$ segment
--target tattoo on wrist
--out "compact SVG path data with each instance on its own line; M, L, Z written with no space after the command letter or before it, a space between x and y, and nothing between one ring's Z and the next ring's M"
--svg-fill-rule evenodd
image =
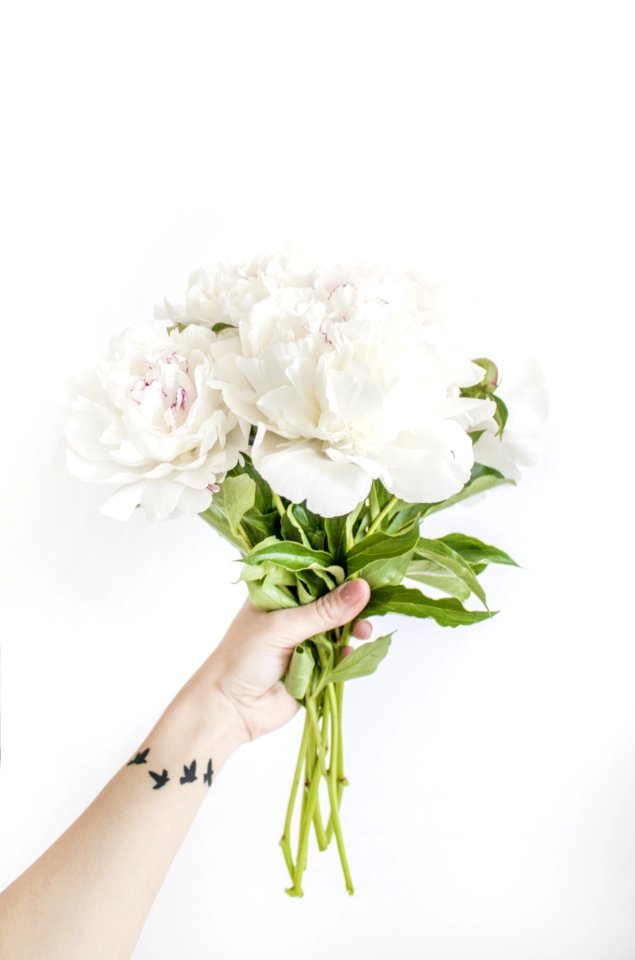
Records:
M197 762L194 758L189 765L183 764L183 775L178 778L181 785L194 782L199 779L196 774ZM164 767L160 774L151 770L147 770L148 774L154 782L153 789L158 790L165 786L170 780L167 770ZM146 764L150 748L146 747L143 751L137 753L134 758L129 761L125 766L130 766ZM211 788L213 773L212 759L210 758L207 763L207 769L203 776L203 783Z
M197 779L196 774L196 760L194 759L189 767L184 764L184 772L179 781L181 785L187 783L195 781Z

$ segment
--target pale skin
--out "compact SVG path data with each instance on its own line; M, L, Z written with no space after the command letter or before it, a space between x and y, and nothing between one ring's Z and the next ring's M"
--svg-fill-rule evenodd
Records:
M358 578L309 605L271 612L258 611L247 599L218 646L173 699L150 732L79 818L23 873L0 895L0 957L22 960L130 960L145 920L171 864L217 773L238 746L285 725L300 708L280 681L295 645L316 634L356 620L351 635L367 640L373 631L368 621L356 619L371 597L368 582ZM184 768L197 759L196 780L190 782ZM161 782L164 770L170 772L167 783L155 787L154 771ZM203 781L209 759L214 767L209 782Z

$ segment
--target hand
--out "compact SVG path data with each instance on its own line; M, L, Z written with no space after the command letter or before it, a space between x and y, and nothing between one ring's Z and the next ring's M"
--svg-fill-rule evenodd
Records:
M351 622L361 611L371 597L368 582L359 578L347 582L314 602L297 607L266 612L257 610L248 598L230 626L227 632L204 666L212 671L216 688L238 716L244 728L245 740L254 739L287 723L299 708L299 704L286 690L280 679L286 671L291 654L297 644L317 634ZM368 639L373 631L369 621L359 620L353 626L352 635L359 639ZM343 655L353 648L344 648Z

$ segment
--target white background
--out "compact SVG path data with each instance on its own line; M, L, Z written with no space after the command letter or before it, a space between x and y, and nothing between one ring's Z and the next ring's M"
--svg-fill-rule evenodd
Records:
M1 526L2 530L2 764L0 772L0 888L20 873L71 823L139 744L173 694L216 645L244 597L233 550L196 518L150 524L139 514L124 525L97 514L104 493L65 474L60 436L67 417L66 378L100 360L113 333L148 317L165 294L178 301L191 271L224 258L252 257L290 240L332 260L370 257L413 265L440 279L455 316L492 356L503 336L530 350L542 361L552 393L545 457L518 487L495 491L482 503L434 518L430 535L459 529L505 548L526 568L488 570L484 580L498 617L479 626L454 630L400 618L377 620L375 634L397 627L389 657L375 676L348 686L344 714L348 787L342 813L356 895L346 896L336 851L311 848L303 900L289 899L279 839L303 719L243 748L226 764L175 862L139 941L135 958L254 960L411 956L439 960L627 960L635 956L635 717L632 627L632 356L634 231L633 42L626 3L329 3L151 2L6 4L2 19L3 161Z

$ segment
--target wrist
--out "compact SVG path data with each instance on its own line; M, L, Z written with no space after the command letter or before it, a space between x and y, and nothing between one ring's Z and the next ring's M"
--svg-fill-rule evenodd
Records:
M192 747L208 753L214 758L214 769L218 770L233 752L249 739L240 716L219 687L212 672L201 668L184 686L169 705L165 713L170 715L170 722L178 725L181 735L192 742Z

